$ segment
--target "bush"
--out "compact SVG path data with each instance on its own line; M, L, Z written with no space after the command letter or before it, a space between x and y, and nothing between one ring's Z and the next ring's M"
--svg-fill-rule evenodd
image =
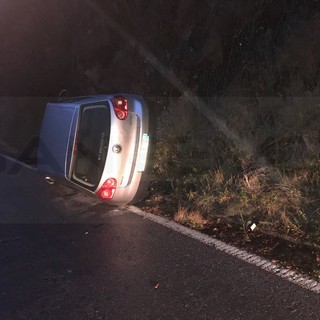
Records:
M236 223L245 231L246 221L254 219L260 221L260 228L295 237L305 236L319 243L318 239L320 222L318 192L320 180L320 161L318 154L320 143L314 129L310 129L310 121L318 117L315 101L300 101L301 105L295 101L271 100L256 102L255 107L246 100L227 99L221 102L220 109L216 107L215 112L233 132L250 146L251 154L245 153L243 148L227 138L193 107L184 104L180 122L173 115L173 106L179 105L179 101L171 101L161 117L161 134L157 144L154 166L155 180L167 183L171 189L170 195L180 206L176 208L176 219L185 224L193 224L188 220L197 220L199 215L207 222L221 216ZM307 109L303 103L309 104ZM196 213L194 217L190 212ZM245 112L240 112L241 107Z

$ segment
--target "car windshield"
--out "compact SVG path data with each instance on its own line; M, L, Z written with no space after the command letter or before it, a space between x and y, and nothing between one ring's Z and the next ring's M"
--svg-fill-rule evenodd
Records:
M100 180L103 171L108 149L110 130L110 113L109 108L105 105L97 105L93 106L82 106L80 119L74 151L72 180L92 190L96 188Z

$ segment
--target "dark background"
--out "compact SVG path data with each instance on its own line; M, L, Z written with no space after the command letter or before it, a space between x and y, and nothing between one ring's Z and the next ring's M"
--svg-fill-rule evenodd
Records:
M264 0L256 1L222 0L212 1L178 0L174 1L76 0L65 1L59 0L3 0L0 5L0 96L55 96L63 89L68 89L73 95L99 92L122 91L132 91L147 96L180 96L180 91L159 72L159 67L152 65L141 46L156 57L161 64L176 75L188 89L199 96L291 96L318 95L320 90L318 85L320 40L318 32L320 25L318 0Z

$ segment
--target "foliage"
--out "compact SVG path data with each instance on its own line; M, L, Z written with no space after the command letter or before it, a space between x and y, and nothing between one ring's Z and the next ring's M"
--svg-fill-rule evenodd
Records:
M194 113L194 107L185 105L180 121L172 125L172 110L169 102L160 119L161 132L157 146L154 167L155 180L168 182L171 189L171 197L175 198L180 205L175 216L177 220L189 225L198 225L202 223L193 223L189 220L197 220L200 213L207 222L219 216L238 224L245 231L246 222L254 219L259 221L260 229L298 238L305 237L319 244L320 208L319 198L320 169L318 129L310 124L319 121L317 100L290 100L274 99L255 101L237 99L220 101L221 106L216 108L216 115L221 117L230 128L250 145L253 152L249 155L238 149L236 145L229 141L206 120L199 114ZM196 218L190 214L196 212ZM176 100L172 104L177 105Z

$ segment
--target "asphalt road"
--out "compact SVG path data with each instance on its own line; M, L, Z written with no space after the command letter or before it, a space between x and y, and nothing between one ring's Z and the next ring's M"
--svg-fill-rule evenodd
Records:
M0 319L194 319L320 319L320 296L267 272L188 237L132 213L127 208L115 209L64 187L47 185L36 173L24 168L15 174L9 174L11 164L1 161L0 179Z

